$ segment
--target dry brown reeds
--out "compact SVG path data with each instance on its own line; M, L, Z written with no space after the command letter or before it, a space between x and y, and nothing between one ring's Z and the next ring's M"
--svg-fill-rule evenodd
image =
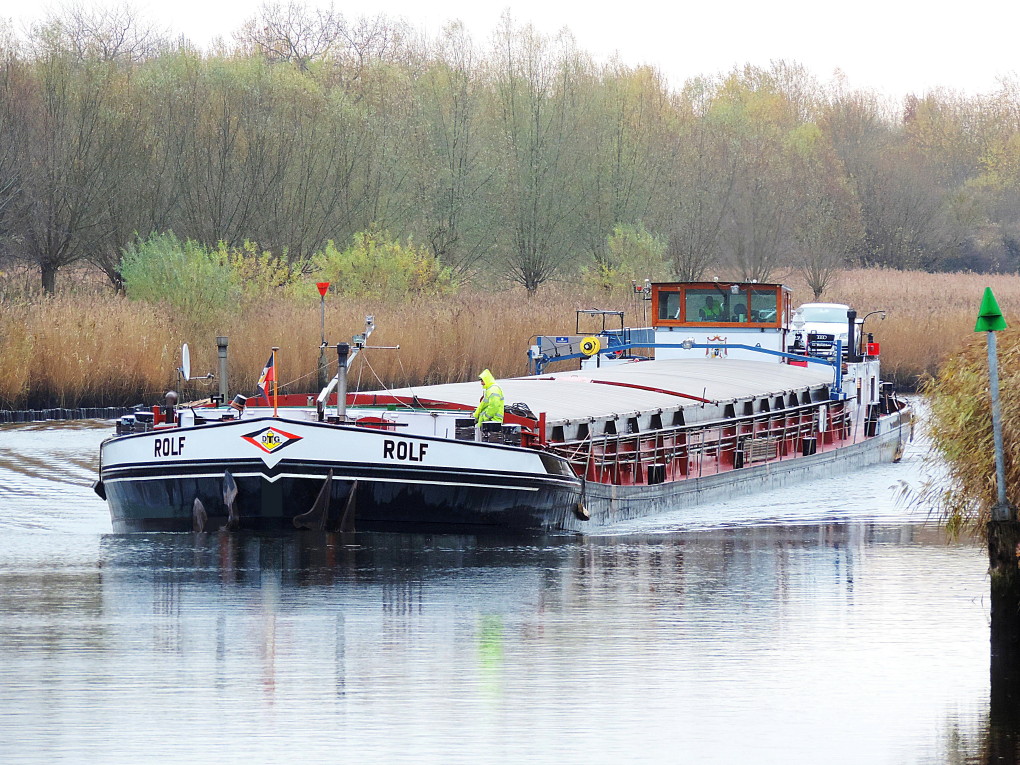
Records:
M846 272L832 291L821 299L851 304L861 317L873 310L887 310L886 320L873 316L866 323L864 332L872 332L881 346L884 375L903 388L914 388L924 379L935 374L945 361L962 348L972 335L984 288L992 287L1008 322L1020 324L1020 276L961 273L931 273L882 269L862 269ZM804 302L812 299L809 290L795 290L795 297Z
M320 316L318 303L280 300L246 303L222 315L196 320L174 316L169 308L92 290L50 297L35 295L0 300L0 408L43 406L125 405L154 400L169 388L178 386L182 343L189 343L193 378L217 371L216 335L229 337L229 391L251 393L273 346L280 347L277 363L282 392L316 392L316 370L320 337ZM572 331L575 307L591 307L591 302L551 290L530 299L522 289L498 293L465 292L454 298L430 298L397 303L376 303L329 296L326 305L326 338L333 344L363 330L365 315L375 315L377 330L370 339L373 346L400 346L399 350L367 350L351 368L352 382L371 388L473 379L486 366L499 376L526 373L526 342L533 334ZM213 382L192 381L180 392L188 399L204 397L218 389ZM605 304L625 306L626 297Z
M67 294L3 301L0 320L0 407L14 407L38 403L53 407L134 403L143 395L159 387L171 375L177 350L170 321L158 307L137 305L115 296Z
M374 316L376 327L369 346L399 346L399 350L365 350L351 368L351 385L366 389L471 380L486 366L500 377L527 373L526 349L529 339L538 334L573 333L575 309L592 307L596 298L575 295L574 291L551 289L531 298L522 289L497 293L463 292L456 297L424 298L398 304L349 300L331 296L326 303L326 338L329 343L346 340L363 329L366 314ZM269 314L252 307L232 319L229 334L233 389L251 391L273 344L281 348L277 363L283 392L314 391L320 329L318 305L287 304ZM602 298L599 306L626 310L632 301L626 295Z
M215 336L230 337L229 391L251 393L272 346L280 346L278 365L283 392L314 392L320 335L318 302L272 299L242 304L218 317L176 317L169 309L92 289L50 297L0 291L0 407L124 405L151 401L176 384L182 342L190 343L193 377L217 370ZM486 366L499 377L526 373L526 345L535 334L573 334L575 309L592 307L627 311L628 324L642 325L645 303L625 289L614 294L586 291L573 285L555 285L530 296L521 289L498 292L463 291L457 296L382 303L327 296L326 337L332 344L362 330L366 313L375 316L377 328L371 339L372 346L400 345L400 351L369 350L351 368L352 381L366 388L471 380ZM984 286L992 286L1008 320L1020 321L1020 277L871 270L849 271L824 299L852 304L862 317L871 310L886 309L887 319L870 318L865 327L881 344L885 368L901 386L914 386L922 376L931 375L970 338ZM188 398L200 398L216 390L215 384L193 382L181 393ZM797 302L810 301L810 291L794 288Z
M981 333L973 336L944 364L937 377L925 384L925 393L930 405L928 428L934 451L944 460L950 481L924 488L922 499L937 510L951 530L982 528L997 497L994 462L993 436L990 410L987 338ZM1014 507L1020 502L1020 329L1012 328L997 334L999 378L1006 474L1007 500Z

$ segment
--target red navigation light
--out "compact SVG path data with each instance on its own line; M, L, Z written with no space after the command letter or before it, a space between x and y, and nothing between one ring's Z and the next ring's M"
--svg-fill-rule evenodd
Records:
M318 289L320 295L324 298L328 290L330 283L328 282L317 282L316 285Z

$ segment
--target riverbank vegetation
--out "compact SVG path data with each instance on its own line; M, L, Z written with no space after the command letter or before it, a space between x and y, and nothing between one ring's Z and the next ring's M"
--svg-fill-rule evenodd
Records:
M190 343L193 377L217 370L215 336L229 337L230 391L250 393L273 345L280 347L280 377L284 392L314 392L320 333L320 306L312 275L286 287L272 286L250 276L250 290L239 288L233 277L216 274L231 289L226 300L210 300L193 313L174 300L133 299L109 289L98 275L81 272L74 288L66 286L53 296L40 293L31 274L7 274L0 295L0 408L43 406L126 405L157 400L167 388L177 388L181 343ZM593 285L557 283L530 294L519 286L497 291L463 288L452 294L442 290L399 297L326 295L326 339L334 344L362 330L365 314L374 314L378 328L371 340L374 345L400 345L400 351L379 350L363 353L352 371L353 384L366 388L470 380L485 366L498 375L526 374L526 346L533 335L573 332L575 309L593 307L626 311L628 324L636 326L647 322L647 305L629 287L609 290ZM862 316L873 310L887 310L887 319L871 316L864 327L881 345L884 368L902 388L910 388L959 353L971 336L983 288L990 284L1012 322L1009 306L1020 304L1020 276L909 272L884 269L865 269L842 272L829 297L853 305ZM182 393L195 400L216 391L215 383L193 382ZM812 299L810 287L791 281L798 303Z
M491 42L482 47L455 24L431 40L388 18L362 19L291 4L265 6L227 41L206 52L151 28L131 10L65 9L22 33L0 26L0 407L136 403L175 385L181 342L191 343L195 373L214 370L214 336L231 337L231 390L250 390L271 346L280 345L282 377L307 391L319 341L317 281L331 281L326 337L335 342L359 330L365 313L377 316L376 341L402 348L365 357L366 385L469 379L486 365L499 374L524 373L523 347L531 335L571 329L575 307L621 308L639 325L643 308L630 280L721 278L788 282L801 302L820 297L889 313L866 324L881 340L887 368L904 387L933 372L967 335L981 289L992 283L1007 314L1020 292L1020 147L1020 82L1005 79L997 92L967 98L943 91L911 96L894 106L875 93L819 81L796 63L740 68L672 84L653 68L594 61L565 34L549 38L507 16Z
M934 451L944 462L950 480L927 487L921 498L936 510L951 530L983 530L997 499L986 332L972 335L962 347L948 359L936 377L929 380L924 389L930 405L928 428ZM1015 325L997 334L1000 397L1005 455L1007 501L1014 507L1020 506L1020 326Z
M387 231L397 241L427 253L462 284L478 290L516 284L533 293L545 284L584 278L623 283L640 269L609 238L622 227L648 239L662 254L658 277L693 278L723 274L764 281L794 270L820 295L834 274L848 266L951 271L1016 272L1020 265L1020 82L1004 81L997 92L968 98L942 91L908 96L900 105L836 81L825 84L794 63L739 68L670 85L654 68L593 60L564 33L552 39L508 17L489 43L480 45L455 24L433 40L385 17L365 20L291 4L266 6L218 47L205 51L153 29L127 7L115 10L66 9L22 33L0 25L0 271L19 261L34 268L44 291L55 292L59 275L84 262L102 271L115 289L124 286L123 253L139 241L169 234L209 249L271 254L289 269L305 272L331 245L342 250L366 231Z

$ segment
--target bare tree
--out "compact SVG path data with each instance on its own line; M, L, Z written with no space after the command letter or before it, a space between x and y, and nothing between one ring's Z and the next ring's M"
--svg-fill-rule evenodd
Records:
M370 222L367 210L371 201L365 193L363 172L366 156L372 153L371 138L338 93L316 93L282 84L276 88L274 129L266 137L272 148L268 161L275 167L276 180L265 210L256 217L250 236L278 252L287 252L291 262L301 262L331 239L345 240Z
M10 220L9 213L22 191L21 167L18 160L19 152L25 141L23 120L19 119L20 106L27 95L25 90L27 77L26 68L17 55L17 44L9 27L0 22L0 249L9 235Z
M749 67L731 75L723 83L711 111L729 142L734 159L734 184L723 226L722 236L726 259L743 280L767 281L778 267L788 264L794 247L797 227L807 200L802 190L802 175L809 171L811 147L804 137L814 130L814 125L801 121L806 107L800 100L792 101L783 90L791 75L784 67L765 71Z
M507 14L497 36L498 47L494 60L494 75L498 114L497 129L502 138L500 173L502 207L509 238L505 254L507 270L512 279L533 293L574 258L579 200L573 173L585 160L576 154L576 144L570 140L575 122L572 110L575 84L574 67L577 61L572 40L560 36L558 52L531 27L516 28Z
M414 128L409 136L406 163L414 168L414 189L409 216L435 256L461 273L471 272L491 249L491 223L487 193L494 174L486 161L482 123L483 96L478 54L461 24L446 27L437 44L425 53L420 75L414 82Z
M906 130L898 130L874 94L859 91L847 93L841 91L825 106L820 124L838 156L851 190L860 204L864 234L854 258L861 265L879 265L897 268L936 267L942 258L958 249L960 237L947 214L951 193L944 167L925 159L925 150L913 143Z
M286 3L267 3L262 5L257 15L243 24L234 37L244 53L261 56L270 63L290 63L307 72L313 64L321 64L341 83L348 85L357 82L373 62L395 58L408 32L406 26L382 16L348 19L332 5L315 7L293 0Z
M234 38L247 50L262 56L270 62L287 62L295 64L300 70L307 70L311 63L337 54L340 48L347 44L349 36L344 18L332 5L322 8L311 8L307 5L291 1L282 5L277 3L263 4L256 17L245 22Z
M79 57L84 45L73 45L65 24L55 21L33 29L32 45L37 54L30 68L30 79L17 111L24 142L18 152L17 174L22 185L11 214L21 254L39 267L43 289L52 293L59 269L88 255L90 244L108 233L110 222L106 202L121 181L111 169L121 149L122 129L127 118L123 105L124 81L131 71L115 61Z
M819 161L813 172L804 175L801 191L805 200L796 229L792 263L812 290L814 299L818 300L848 266L864 235L859 205L843 176L825 162L832 158L819 156Z
M153 57L166 49L169 44L169 33L141 22L132 6L127 3L112 7L87 6L77 3L70 3L64 6L59 16L50 16L44 23L36 25L33 30L33 43L37 54L44 57L50 55L68 55L80 62L102 62L137 63Z
M697 280L703 278L707 269L721 260L723 226L734 192L737 168L735 155L720 126L714 123L710 110L709 82L695 81L686 87L678 105L682 115L671 162L672 171L671 182L666 194L667 206L663 227L668 231L667 258L674 276L682 280Z
M578 153L588 155L585 164L574 169L582 202L578 211L580 221L579 234L595 267L611 270L617 266L607 246L609 236L618 225L634 223L652 218L654 201L665 191L670 173L668 165L663 159L670 131L671 113L665 84L654 70L647 67L630 69L615 61L600 68L583 61L577 71L578 115L573 139Z

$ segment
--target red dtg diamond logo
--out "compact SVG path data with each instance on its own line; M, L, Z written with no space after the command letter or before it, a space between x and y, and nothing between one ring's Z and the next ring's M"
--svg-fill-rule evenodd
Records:
M303 438L270 426L249 434L243 435L242 438L267 453L273 453L287 446L300 440Z

